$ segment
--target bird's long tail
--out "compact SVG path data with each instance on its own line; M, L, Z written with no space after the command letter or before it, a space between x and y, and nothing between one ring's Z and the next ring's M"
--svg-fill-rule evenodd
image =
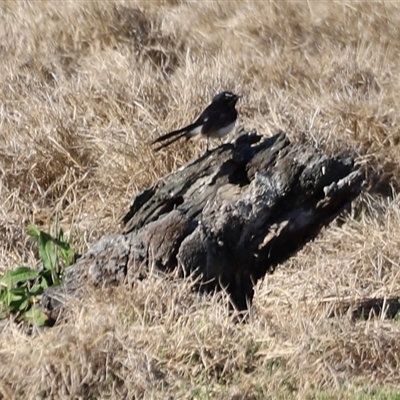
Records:
M167 142L162 144L154 149L156 152L170 145L180 139L186 135L186 130L182 132L180 129L179 132L170 132L173 133L177 136ZM167 138L163 137L161 137L154 141L152 144L153 144L167 139L172 136L168 136ZM163 136L171 135L170 134L170 133L166 135Z
M180 137L184 136L179 134L185 133L193 128L193 125L190 125L185 127L168 133L161 136L152 142L151 144L162 142L178 135Z

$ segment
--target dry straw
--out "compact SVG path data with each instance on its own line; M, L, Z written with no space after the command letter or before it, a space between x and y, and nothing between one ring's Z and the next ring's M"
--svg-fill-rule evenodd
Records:
M396 2L325 1L321 2L218 1L196 2L172 1L120 2L107 0L86 2L2 2L0 6L0 270L37 263L36 251L24 232L27 223L37 223L46 230L58 219L80 252L103 234L118 231L117 221L126 209L133 194L203 151L203 143L177 145L155 155L147 144L158 135L188 123L221 88L244 94L239 108L241 125L269 135L283 128L292 140L305 139L333 154L352 151L369 175L371 193L358 200L353 209L258 286L249 323L239 324L227 313L224 295L203 297L192 292L190 284L155 276L131 288L90 293L85 300L73 303L66 319L54 328L27 335L10 323L0 337L0 398L142 398L253 399L298 397L347 398L371 391L383 396L390 386L400 387L400 327L396 320L385 319L384 313L368 321L333 312L344 302L354 303L363 298L387 298L399 296L400 203L395 190L399 187L400 51L400 5Z

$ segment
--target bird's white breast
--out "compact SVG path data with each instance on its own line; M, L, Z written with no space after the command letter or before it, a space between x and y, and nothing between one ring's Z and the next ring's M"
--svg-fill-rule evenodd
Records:
M187 138L190 138L195 136L199 134L200 132L201 134L202 125L199 126L187 132L187 135L186 133Z
M232 123L225 127L211 133L210 134L209 136L213 138L221 138L228 134L230 132L231 132L235 125L235 122L232 122Z

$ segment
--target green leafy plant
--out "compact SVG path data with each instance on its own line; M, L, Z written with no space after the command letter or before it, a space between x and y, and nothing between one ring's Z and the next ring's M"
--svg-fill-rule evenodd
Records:
M28 235L37 241L38 249L38 254L43 266L39 269L34 269L24 266L6 272L0 279L0 320L11 314L15 315L17 320L23 320L35 325L42 326L47 325L48 319L44 312L36 305L38 301L38 296L42 294L45 288L59 285L63 280L65 268L76 261L77 255L70 245L62 229L58 230L57 237L53 237L49 234L44 232L34 225L29 225L27 229Z

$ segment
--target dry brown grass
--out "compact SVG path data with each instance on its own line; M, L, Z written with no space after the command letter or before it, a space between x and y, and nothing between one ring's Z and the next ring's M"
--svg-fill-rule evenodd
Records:
M374 390L372 397L382 395L382 386L400 388L400 324L381 315L368 321L354 321L347 315L327 318L343 298L351 302L363 297L399 297L400 187L399 143L400 139L400 5L395 2L326 1L322 2L182 1L120 2L111 0L85 2L2 2L0 6L0 229L1 236L0 269L37 264L35 250L25 234L26 223L37 223L47 230L57 219L72 236L75 247L81 251L103 234L118 230L117 219L124 213L133 194L201 152L202 144L176 146L160 154L153 154L147 143L158 135L188 122L222 88L245 94L240 104L241 125L269 135L283 128L293 140L304 137L331 153L355 151L359 162L367 168L373 193L359 200L355 213L323 231L316 240L258 285L253 310L248 324L235 324L226 311L223 295L202 298L192 292L190 285L154 276L133 289L90 294L85 302L74 302L67 319L54 328L26 335L10 324L0 336L0 398L170 398L222 399L305 398L353 398Z

